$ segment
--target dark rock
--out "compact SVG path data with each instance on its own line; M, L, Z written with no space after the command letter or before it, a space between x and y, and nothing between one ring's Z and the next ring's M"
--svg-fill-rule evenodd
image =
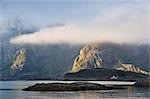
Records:
M50 83L44 84L46 83L36 84L27 88L23 89L25 91L72 91L87 90L108 90L115 89L119 89L121 88L107 87L103 85L93 83L83 82L77 82L73 83Z

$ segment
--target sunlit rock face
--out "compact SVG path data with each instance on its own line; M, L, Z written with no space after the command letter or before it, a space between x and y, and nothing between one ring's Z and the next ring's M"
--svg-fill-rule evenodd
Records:
M139 73L145 74L149 74L149 72L147 72L142 69L138 67L133 64L127 64L125 63L128 63L128 61L124 62L125 64L121 63L120 60L120 59L123 60L119 55L118 53L119 53L117 49L116 48L118 47L114 47L114 50L111 46L109 47L102 43L92 43L88 45L87 45L81 49L79 54L75 59L72 67L71 72L77 72L84 69L102 68L116 69L118 70L134 72ZM111 63L112 66L107 66L106 62Z
M13 64L11 66L11 70L14 70L12 71L17 70L23 70L21 69L25 66L24 65L26 59L25 50L26 49L22 48L16 52L17 55L14 61L13 60Z
M139 73L146 74L146 75L149 74L149 73L140 68L135 66L132 64L124 64L119 61L119 62L116 69L118 70L127 71Z
M102 59L100 55L101 55L101 51L100 53L101 48L98 48L100 44L96 43L98 44L90 44L84 47L80 50L80 54L75 58L72 69L71 71L73 72L77 72L83 69L89 69L96 68L100 68L104 67L102 65Z

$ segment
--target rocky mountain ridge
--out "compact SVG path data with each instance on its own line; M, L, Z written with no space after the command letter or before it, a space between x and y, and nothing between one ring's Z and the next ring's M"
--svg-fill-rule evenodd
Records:
M103 48L103 43L94 43L87 45L83 47L80 51L80 53L75 59L73 64L72 69L71 71L73 72L77 72L84 69L88 69L101 68L107 68L103 63L103 61L105 61L102 57L103 51L104 53L106 49ZM121 63L120 59L119 61L120 58L118 57L118 63L117 61L114 68L113 66L113 69L125 71L129 71L139 73L145 74L149 74L149 73L140 68L136 67L136 66L133 65L135 64L125 64Z
M98 68L102 68L103 67L102 64L102 60L101 58L99 49L98 49L96 44L91 44L89 45L88 45L84 47L80 50L80 54L75 58L74 63L72 68L72 72L76 72L81 70L84 69Z
M133 65L134 64L124 64L119 61L118 66L116 69L116 70L127 71L138 73L144 74L147 75L150 73L146 71L145 71L142 69L138 67Z
M6 24L1 24L0 29L0 80L15 80L42 79L63 79L63 74L70 70L71 70L73 62L74 61L74 67L76 63L77 64L84 64L82 68L86 68L86 63L89 64L93 64L95 66L89 65L88 66L88 68L98 67L101 68L103 67L108 68L114 68L118 62L119 60L123 63L132 64L146 71L150 71L149 69L150 65L149 63L150 57L150 46L147 44L126 44L106 43L108 42L102 43L93 43L87 52L89 52L83 58L77 59L75 62L74 60L77 55L79 54L79 50L81 49L83 45L82 44L74 45L67 44L43 45L30 45L26 44L21 46L12 44L8 41L12 38L19 35L17 29L19 28L21 34L28 34L39 31L41 28L36 26L24 23L22 21L16 20L17 21L9 22L3 22ZM17 50L22 48L26 49L25 50L25 63L21 71L17 70L12 72L11 67L14 64L12 63L19 64L24 61L24 56L23 54L19 55L22 57L15 57L16 56L16 52ZM85 59L88 61L88 59L91 61L88 63L84 61ZM82 65L79 65L79 71L81 66ZM87 57L91 57L90 58L86 59L86 56ZM94 56L96 58L92 58ZM81 62L78 60L82 60ZM82 53L85 51L81 52Z

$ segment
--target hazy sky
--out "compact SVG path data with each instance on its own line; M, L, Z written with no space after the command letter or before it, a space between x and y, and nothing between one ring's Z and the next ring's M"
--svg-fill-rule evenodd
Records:
M3 18L3 20L12 18L13 17L20 17L21 19L30 21L36 24L42 24L61 23L65 23L69 21L79 22L86 21L87 21L96 16L101 14L104 11L110 8L114 8L116 6L121 4L122 5L127 4L127 7L129 4L129 6L141 3L142 2L118 2L118 0L115 2L108 1L102 0L96 0L93 2L89 0L87 3L85 0L74 1L66 0L61 0L57 1L53 0L3 0L1 6Z
M149 33L148 26L150 14L149 13L149 8L148 4L150 4L149 0L97 0L93 1L87 0L81 0L77 1L73 0L69 1L70 0L60 0L56 1L50 0L2 0L0 3L0 22L16 17L18 17L22 20L26 22L31 23L36 25L45 26L49 24L65 24L61 27L49 28L43 29L38 32L27 35L23 35L11 39L11 43L26 43L37 44L50 43L69 42L73 42L78 43L83 42L102 41L123 42L132 42L145 43L149 42Z

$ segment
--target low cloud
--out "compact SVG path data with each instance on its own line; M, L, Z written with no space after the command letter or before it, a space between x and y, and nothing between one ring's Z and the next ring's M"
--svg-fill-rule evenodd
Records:
M148 29L148 16L149 18L148 12L146 8L142 6L137 6L130 8L129 8L125 6L123 7L117 7L113 9L108 9L103 12L99 15L94 17L84 24L80 25L82 24L77 23L67 24L63 26L50 27L31 34L24 34L11 39L10 42L16 44L46 44L65 43L84 43L100 41L104 42L106 41L110 42L125 43L148 43L148 36L149 38Z

